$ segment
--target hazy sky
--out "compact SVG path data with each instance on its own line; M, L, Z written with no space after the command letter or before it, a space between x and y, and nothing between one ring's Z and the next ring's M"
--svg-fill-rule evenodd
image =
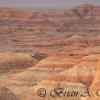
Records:
M74 6L80 4L91 4L89 3L93 4L97 4L100 5L100 0L0 0L0 7L34 7L32 8L37 7L67 7Z

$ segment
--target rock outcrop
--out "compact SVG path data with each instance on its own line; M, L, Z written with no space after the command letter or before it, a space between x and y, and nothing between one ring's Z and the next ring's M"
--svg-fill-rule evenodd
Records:
M0 100L19 100L13 92L9 89L5 87L0 86Z

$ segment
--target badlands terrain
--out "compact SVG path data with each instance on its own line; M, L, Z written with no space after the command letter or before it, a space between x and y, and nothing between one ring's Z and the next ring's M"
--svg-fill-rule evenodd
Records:
M100 91L97 97L96 92L100 87L100 30L100 6L87 4L84 5L80 5L75 7L71 9L67 9L62 11L58 10L51 11L49 10L45 12L38 11L33 11L11 8L0 8L0 100L100 100ZM58 88L63 88L64 90L71 91L78 91L79 95L75 97L69 97L62 95L64 94L57 95L57 93L53 94L53 96L50 95L50 92L55 89L60 89ZM46 90L46 94L44 97L40 97L38 93L38 88L43 88ZM85 93L88 89L91 96Z

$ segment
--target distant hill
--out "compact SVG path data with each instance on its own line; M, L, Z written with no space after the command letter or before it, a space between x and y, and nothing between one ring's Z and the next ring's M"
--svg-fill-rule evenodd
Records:
M5 8L0 8L0 38L2 38L0 45L0 51L5 51L24 52L44 52L48 54L50 54L50 52L55 52L55 54L59 52L60 53L64 53L67 51L68 54L75 52L80 53L78 52L77 51L77 47L79 50L83 49L83 50L91 46L93 46L94 49L96 45L97 46L100 46L100 21L100 6L86 4L84 5L80 5L68 10L56 10L45 12L46 13L42 12L35 11L35 12L27 10L27 11L21 9ZM66 48L72 46L71 48L71 52L69 52L70 50L70 48ZM85 53L87 54L87 50L86 52L84 50L84 54ZM94 53L98 53L98 48L96 52ZM83 51L81 51L82 55L83 53ZM94 51L89 50L92 52L94 52ZM34 50L33 48L34 46Z

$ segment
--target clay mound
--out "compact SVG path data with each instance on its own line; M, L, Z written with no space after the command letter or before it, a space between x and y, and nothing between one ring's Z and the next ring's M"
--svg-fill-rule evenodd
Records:
M95 72L94 79L92 83L89 88L89 90L90 90L92 95L90 99L89 97L88 100L98 100L98 94L97 96L98 92L96 95L96 91L97 93L99 86L100 88L100 80L99 82L100 76L100 57L98 61L95 65Z
M95 15L100 15L99 10L100 10L100 6L93 5L89 4L83 4L85 5L80 5L75 7L73 10L76 14L78 16L81 18L89 19L93 19L94 18L95 20L96 17L93 13L97 14Z
M34 66L37 62L37 60L33 59L30 55L22 53L7 53L3 52L5 53L0 53L0 68L1 72L3 70L19 69L24 68L28 68Z
M50 68L40 67L41 63L43 66L43 61L51 61L51 59L51 57L45 59L40 61L35 67L30 68L24 72L23 72L19 74L13 75L9 77L4 78L4 77L0 80L1 84L8 87L14 91L19 97L22 100L40 100L43 98L40 98L37 94L38 89L40 88L44 88L48 91L50 91L54 89L55 88L62 88L66 89L66 86L68 90L75 90L81 92L79 93L83 93L86 90L89 85L90 87L92 80L93 82L94 74L94 61L93 63L88 61L82 60L84 61L79 63L81 64L76 63L79 64L75 66L67 69L62 70L58 71L60 70L58 68L54 70L55 69ZM66 59L68 62L72 60L72 62L77 62L77 60L69 59L68 58ZM48 95L50 94L47 94L46 99L51 98L53 100L53 98ZM53 56L52 59L54 59L54 62L61 58L59 58L55 59ZM55 100L60 100L59 98L55 98ZM77 98L76 97L73 99L77 99L79 100L81 99ZM69 100L74 100L72 99L74 98L70 98ZM20 90L21 86L23 88ZM60 61L62 62L65 58L64 59ZM87 58L88 60L88 57Z
M81 83L87 86L90 86L94 78L94 68L93 64L90 63L89 65L89 62L83 62L73 67L68 70L66 70L57 75L53 76L54 77L49 78L49 80L61 83L62 82L70 82L77 83L75 82Z
M0 100L19 100L12 91L5 87L1 87L0 85Z
M33 87L28 88L27 90L27 92L24 88L19 95L19 99L20 98L23 100L28 100L26 99L30 100L34 99L35 100L40 100L44 99L40 97L37 93L38 89L43 88L46 90L46 94L45 99L48 100L48 99L55 100L67 100L65 99L71 100L75 99L76 100L80 100L80 94L84 93L85 92L87 88L84 84L76 82L61 82L49 80L44 80L40 82L40 83ZM58 89L58 91L61 91L59 89L64 89L64 91L78 91L79 92L78 96L74 97L67 97L61 96L61 98L58 97L60 96L56 96L54 97L50 96L50 92L54 90L54 89Z
M48 57L48 58L41 61L37 66L39 68L45 68L56 69L60 69L58 68L63 69L68 69L72 67L73 67L73 65L78 61L73 59L68 58L60 57L62 58L56 57Z
M68 41L71 45L75 45L82 46L84 47L86 44L87 46L85 38L80 35L74 35L68 39Z
M79 100L80 100L80 94L84 93L85 92L87 88L84 84L76 82L61 82L49 80L45 80L44 78L44 80L40 82L35 86L29 87L31 88L27 87L24 87L20 90L20 89L20 88L17 87L17 89L14 89L15 93L17 94L20 99L21 97L21 100L28 100L26 99L31 100L40 100L44 99L42 98L37 94L38 90L38 89L43 88L47 91L46 92L45 100L51 99L52 100L63 100L61 99L66 100L66 99L70 100L74 100L72 99ZM61 96L61 98L59 98L59 96L54 97L50 96L50 92L55 89L60 89L61 88L65 90L63 91L70 91L68 90L73 91L78 91L79 93L77 97L67 97ZM17 91L21 90L20 91L20 93Z
M9 79L7 76L4 80L4 76L3 79L3 84L10 85L12 84L13 87L13 85L20 86L31 86L36 85L41 81L48 78L49 77L50 77L59 73L63 71L71 68L77 63L78 63L79 59L62 58L53 57L49 57L45 59L40 61L37 65L36 63L36 66L32 67L21 73L14 75L9 76Z

